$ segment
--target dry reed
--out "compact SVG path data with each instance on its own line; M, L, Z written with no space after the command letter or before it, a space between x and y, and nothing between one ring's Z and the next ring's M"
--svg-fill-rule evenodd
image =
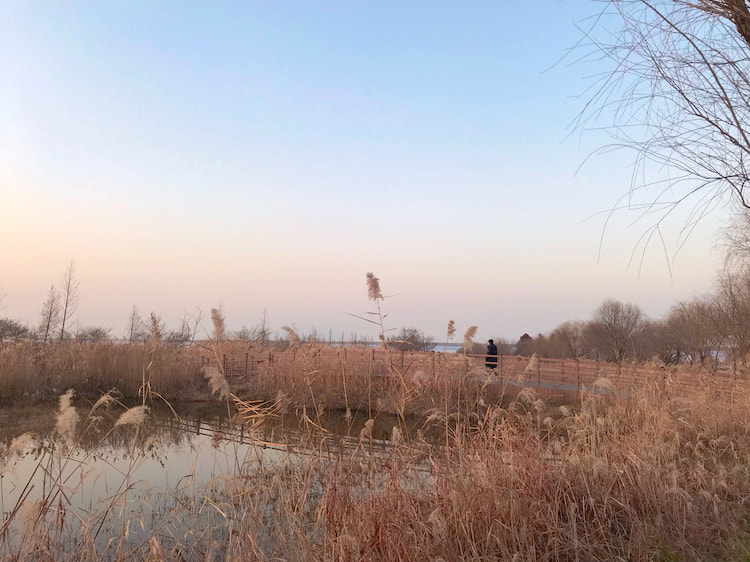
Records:
M96 399L115 387L126 398L140 398L145 375L152 390L170 400L200 396L205 385L201 384L201 355L205 353L200 347L182 347L165 344L120 344L111 342L89 343L67 342L52 344L29 342L2 345L0 352L0 401L8 403L51 401L56 399L62 390L70 388L78 395Z
M473 348L473 338L476 334L478 327L476 326L470 326L466 331L464 335L463 342L463 348L464 354L472 352Z
M238 473L217 475L215 489L201 491L230 531L220 543L196 530L197 542L186 545L148 529L140 549L120 551L139 558L190 554L190 559L203 557L312 560L635 560L746 560L750 535L746 516L750 488L750 397L703 388L691 392L670 383L646 386L636 393L584 393L580 404L551 407L528 387L505 408L487 403L479 410L481 395L473 396L475 411L461 414L473 422L453 432L447 446L429 443L392 425L389 448L375 451L377 414L355 430L352 447L331 450L329 438L303 456L288 455L280 465L249 465L237 458ZM28 503L14 515L25 522L27 542L16 554L44 556L46 544L55 544L57 529L46 504ZM281 400L267 406L236 400L251 425L279 412Z
M366 274L367 287L368 291L368 298L374 301L383 300L383 295L380 287L379 278L375 277L371 271Z

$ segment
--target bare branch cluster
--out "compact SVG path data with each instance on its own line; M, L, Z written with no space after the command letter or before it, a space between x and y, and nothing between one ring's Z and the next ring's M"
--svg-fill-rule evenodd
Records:
M659 228L662 222L687 201L693 204L682 234L687 237L700 220L721 205L735 200L745 211L750 209L748 196L750 143L750 16L745 0L608 0L595 25L587 34L588 59L607 63L611 70L596 77L576 126L585 129L603 124L614 140L601 151L623 148L634 151L634 166L630 188L613 210L627 208L651 216L654 225L646 236L646 244L655 236L661 236ZM647 190L645 202L638 197Z

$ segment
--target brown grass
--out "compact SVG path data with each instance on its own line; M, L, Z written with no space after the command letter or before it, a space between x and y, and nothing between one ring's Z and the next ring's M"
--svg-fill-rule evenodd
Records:
M745 560L750 554L747 504L750 499L750 396L668 385L647 385L637 393L584 394L577 405L553 407L527 388L505 406L481 404L481 394L471 395L467 386L454 389L476 407L438 412L411 438L396 425L392 428L390 448L374 448L374 417L354 432L345 447L332 448L321 427L310 424L310 447L304 454L288 455L281 464L249 463L238 457L234 474L216 474L215 487L198 493L228 530L220 543L196 529L191 544L151 531L150 540L134 549L127 545L124 519L117 554L125 559L168 560L183 555L198 559L377 560ZM99 555L93 540L51 552L59 532L51 506L65 507L62 482L53 481L47 502L19 504L10 516L24 522L25 539L15 557L85 554L92 560ZM282 400L257 405L237 400L249 423L260 433L268 416L282 409ZM423 439L430 426L442 427L444 414L472 421L454 427L447 442ZM110 418L113 428L143 421L147 409L139 407ZM90 417L112 403L111 397L97 403L70 436L79 444ZM129 451L134 464L142 451L131 429ZM24 437L10 447L15 454L28 449L30 440ZM199 511L197 504L180 497L181 509ZM71 405L72 394L60 403L60 418ZM415 368L406 385L434 384L418 380ZM455 358L463 362L449 365L454 370L466 369L466 357ZM312 399L319 407L324 395L316 395L312 378ZM56 453L50 458L63 467L67 458ZM51 477L66 472L45 464ZM127 498L128 485L112 501ZM409 403L418 404L420 392ZM447 364L436 372L449 372Z
M0 400L11 403L55 400L59 394L71 388L79 395L95 398L116 387L125 398L140 398L145 383L168 399L175 400L205 387L201 380L200 348L184 348L149 342L144 344L90 343L67 342L56 344L43 344L26 341L13 344L0 345Z
M460 413L460 419L490 404L500 402L502 391L501 385L489 385L492 380L480 362L454 354L438 354L402 353L386 349L338 348L305 345L283 352L274 352L256 356L259 361L257 374L251 377L237 377L233 393L259 400L273 402L281 391L290 409L307 410L317 415L334 410L366 412L368 416L387 413L408 417L446 416Z
M326 528L323 558L342 560L425 560L441 558L445 560L725 560L748 559L747 502L750 494L750 401L747 397L727 399L700 392L688 397L646 390L636 397L609 399L588 395L577 415L567 410L543 421L543 407L537 399L518 400L507 409L491 408L483 419L480 430L467 439L456 437L447 450L430 450L430 479L415 478L408 448L397 448L389 462L390 474L379 490L364 490L343 468L330 476L320 509Z

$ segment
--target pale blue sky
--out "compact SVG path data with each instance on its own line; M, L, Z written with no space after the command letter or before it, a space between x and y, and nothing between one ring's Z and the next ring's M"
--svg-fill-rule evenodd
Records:
M720 258L713 249L720 211L703 222L676 256L682 217L678 216L664 229L673 275L659 246L649 251L641 269L628 265L634 245L650 223L634 221L636 214L618 214L604 234L602 256L598 251L606 211L629 188L631 159L626 153L597 157L578 170L590 152L607 141L601 133L569 134L591 77L606 67L557 61L581 38L577 27L601 5L583 0L539 0L524 2L138 2L66 3L11 0L0 5L0 286L7 293L2 314L35 325L46 292L73 259L80 284L79 325L103 325L122 335L131 306L157 311L172 326L187 312L223 305L230 329L255 324L265 307L273 328L293 324L301 331L374 334L373 328L346 314L369 311L364 275L371 270L382 280L391 327L414 326L441 340L449 320L455 320L459 331L478 324L480 338L547 332L566 319L587 319L606 297L636 303L651 317L662 316L674 302L710 291Z

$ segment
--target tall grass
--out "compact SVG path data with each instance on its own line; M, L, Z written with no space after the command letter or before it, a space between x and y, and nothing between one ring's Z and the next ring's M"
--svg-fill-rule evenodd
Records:
M140 344L120 344L108 342L92 343L65 342L54 344L47 344L26 341L0 346L0 401L9 402L51 400L65 390L71 388L78 394L95 398L116 387L123 397L136 399L142 396L146 386L172 400L189 397L191 392L204 388L201 382L201 361L199 349L177 347L151 342Z
M142 423L151 414L142 406L125 411L109 394L81 417L69 414L76 396L67 393L61 398L55 435L37 464L46 477L44 502L17 502L3 526L0 547L14 559L98 559L102 557L160 560L176 559L313 560L741 560L750 556L750 530L747 517L750 494L750 397L703 389L690 391L669 384L645 387L639 393L583 394L576 405L552 406L527 388L506 405L484 405L465 417L472 422L453 428L447 441L425 439L431 427L442 427L441 411L408 435L394 425L388 448L375 447L374 418L352 430L344 446L330 447L332 437L316 424L299 426L309 430L308 445L268 463L259 447L247 458L236 449L231 472L217 473L210 484L188 496L177 490L169 517L190 520L190 513L210 511L212 523L207 527L195 520L188 535L165 534L163 522L134 518L131 498L135 497L130 468L123 471L123 480L100 512L82 515L76 528L83 540L76 542L60 516L68 508L69 488L84 486L87 478L81 455L96 454L82 440L102 415L111 421L99 435L119 436L131 459L127 466L135 468L149 438ZM279 411L236 402L260 443L267 440L262 419ZM3 471L12 466L14 455L33 450L26 435L7 448ZM143 525L138 543L132 544L132 524ZM22 529L21 543L10 540L9 528ZM113 541L99 541L105 528ZM82 468L73 479L73 466Z
M304 345L294 349L260 356L257 374L236 382L233 392L271 402L281 395L291 409L304 409L317 415L337 410L365 414L372 417L381 413L396 414L402 417L428 417L441 410L447 415L459 412L465 417L480 408L501 401L503 389L490 374L481 363L463 355L447 354L400 353L385 349L345 348L333 348L325 346Z
M429 449L429 479L415 476L416 464L408 447L397 447L388 462L390 470L382 487L368 488L341 463L329 477L319 510L326 530L322 558L342 560L442 560L745 560L750 554L750 530L747 519L750 487L750 399L714 395L700 391L689 397L647 388L636 397L586 395L578 413L566 408L549 417L546 405L528 389L506 409L494 407L488 410L477 432L464 439L457 436L445 450Z

